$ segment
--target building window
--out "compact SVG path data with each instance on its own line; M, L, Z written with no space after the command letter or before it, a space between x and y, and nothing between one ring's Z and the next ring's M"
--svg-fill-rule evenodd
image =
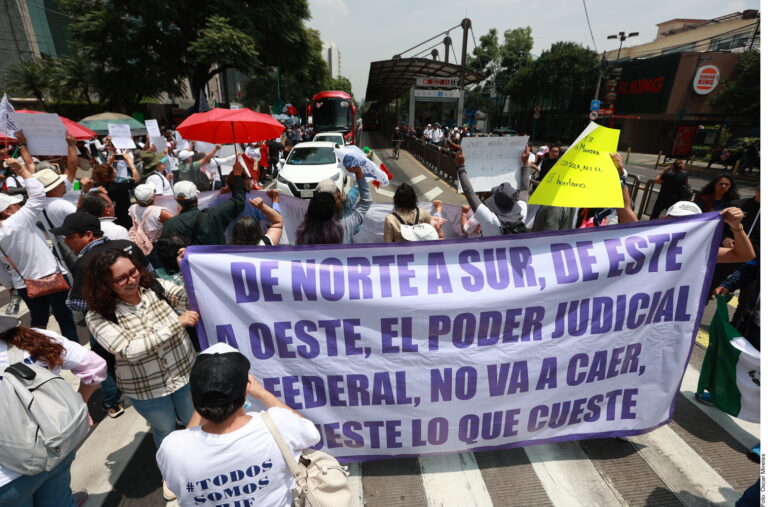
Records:
M662 55L673 54L681 52L690 51L694 51L696 44L694 43L684 45L662 50Z
M710 45L710 51L729 51L747 46L749 41L750 35L749 33L743 33L732 36L713 39Z

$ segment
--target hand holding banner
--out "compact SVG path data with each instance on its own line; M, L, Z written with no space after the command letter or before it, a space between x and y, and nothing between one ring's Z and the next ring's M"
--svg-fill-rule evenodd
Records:
M618 173L609 153L617 151L620 130L607 128L592 122L580 135L550 170L528 200L528 204L581 208L622 208L624 204Z

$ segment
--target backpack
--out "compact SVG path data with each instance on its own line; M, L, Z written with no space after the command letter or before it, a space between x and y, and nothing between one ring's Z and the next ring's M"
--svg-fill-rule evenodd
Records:
M133 223L128 232L129 240L137 245L145 255L149 255L154 248L154 244L150 241L143 228L144 224L149 216L149 209L155 206L146 207L142 220L138 222L132 217Z
M499 218L501 225L500 230L502 235L513 234L525 233L529 232L527 228L522 221L520 221L514 224L507 223Z
M430 223L419 223L420 208L416 208L416 218L414 224L408 224L396 213L392 213L400 223L400 231L401 235L405 241L413 241L436 240L440 238L437 231Z
M61 377L42 367L23 363L21 350L12 346L8 349L9 358L13 364L5 369L3 380L0 384L0 434L0 465L23 475L33 475L46 471L50 471L76 449L89 433L88 410L80 395Z

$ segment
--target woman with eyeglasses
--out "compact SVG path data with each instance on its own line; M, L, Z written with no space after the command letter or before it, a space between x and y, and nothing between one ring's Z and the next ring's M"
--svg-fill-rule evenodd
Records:
M158 448L165 437L175 429L177 420L186 425L194 413L189 388L189 375L196 355L185 327L193 327L198 322L198 313L188 310L188 299L184 288L166 280L157 279L138 262L121 250L103 250L92 259L85 279L83 292L89 308L86 318L88 328L98 343L116 357L116 383L152 428L154 442ZM185 310L179 315L174 309Z

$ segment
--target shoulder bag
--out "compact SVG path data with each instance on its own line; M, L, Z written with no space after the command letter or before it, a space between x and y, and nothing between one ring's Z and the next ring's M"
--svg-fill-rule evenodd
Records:
M263 411L261 416L265 424L272 435L295 481L293 488L294 507L352 507L352 493L348 483L348 477L347 467L341 466L334 457L326 453L311 449L303 449L298 463L294 459L293 452L288 447L267 412Z
M58 262L56 260L56 272L38 279L28 279L24 278L12 260L1 247L0 252L5 256L10 264L24 282L26 286L27 296L31 299L62 291L69 290L70 286L61 272Z

